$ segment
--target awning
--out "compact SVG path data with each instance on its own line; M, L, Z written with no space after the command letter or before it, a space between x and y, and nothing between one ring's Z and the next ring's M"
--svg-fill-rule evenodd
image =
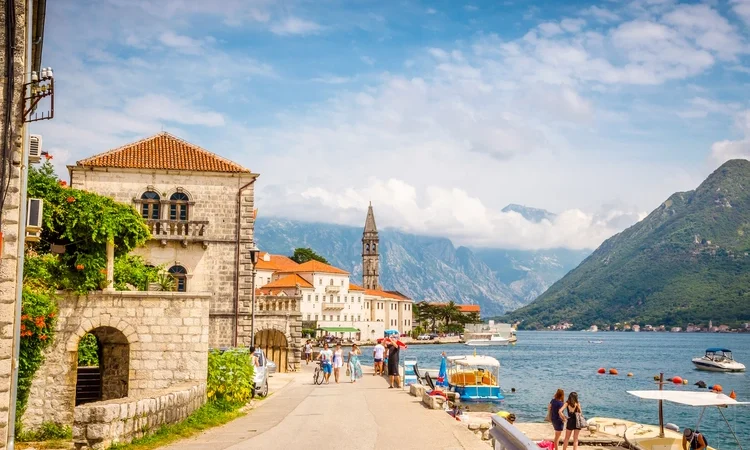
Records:
M351 327L319 327L318 330L330 332L357 332L361 331L357 328Z
M473 356L471 355L467 355L465 356L448 356L448 359L450 362L460 366L479 366L498 367L501 365L497 359L488 356L480 355Z
M708 392L690 392L674 391L646 390L644 391L626 391L630 394L643 399L662 400L669 401L675 403L691 406L721 406L750 404L747 402L738 402L726 395L718 393Z

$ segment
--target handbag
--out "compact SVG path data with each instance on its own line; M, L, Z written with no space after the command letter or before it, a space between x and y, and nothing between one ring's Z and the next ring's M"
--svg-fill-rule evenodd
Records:
M347 365L346 372L346 376L350 376L351 374L351 370L350 365Z
M575 414L576 428L579 429L583 429L587 427L587 422L581 412L576 412Z
M545 422L550 422L552 421L551 416L551 404L548 404L547 413L545 418Z

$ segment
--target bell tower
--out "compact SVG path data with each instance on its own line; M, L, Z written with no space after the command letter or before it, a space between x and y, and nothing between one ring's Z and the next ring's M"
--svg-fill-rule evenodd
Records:
M372 204L370 203L367 214L362 239L362 253L363 263L362 267L363 273L363 284L365 289L379 289L379 239L373 211Z

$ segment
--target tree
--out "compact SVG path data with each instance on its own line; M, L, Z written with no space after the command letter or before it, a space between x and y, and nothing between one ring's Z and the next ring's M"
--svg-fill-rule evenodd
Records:
M330 263L322 256L318 254L310 248L296 248L293 255L289 258L299 264L307 262L311 260L315 260L326 264Z

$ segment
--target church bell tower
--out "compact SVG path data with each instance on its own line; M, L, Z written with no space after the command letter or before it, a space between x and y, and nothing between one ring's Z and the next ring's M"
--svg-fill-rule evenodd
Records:
M362 240L363 276L363 284L365 289L379 289L379 239L372 206L370 202L364 228Z

